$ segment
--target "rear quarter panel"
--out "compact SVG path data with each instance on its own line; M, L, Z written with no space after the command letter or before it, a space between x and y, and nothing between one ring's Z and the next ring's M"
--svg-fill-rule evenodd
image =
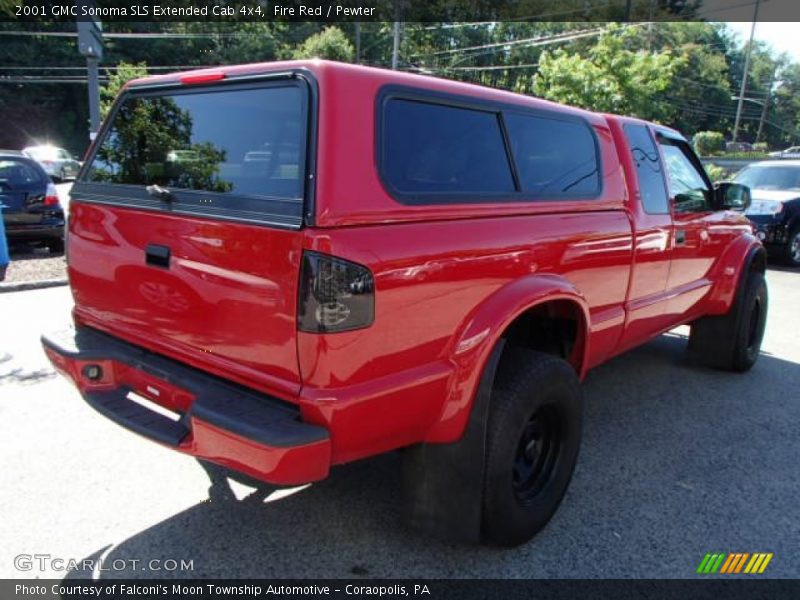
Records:
M622 210L579 214L552 214L371 226L308 231L305 247L367 265L374 272L376 289L375 321L369 329L322 335L298 332L298 348L302 382L301 405L306 421L327 425L332 432L333 462L342 462L424 440L453 442L463 430L482 366L502 330L498 327L520 308L520 298L507 290L524 278L538 279L546 292L558 291L558 286L576 290L577 300L585 305L590 321L585 366L595 365L611 353L621 333L631 257L631 233L628 218ZM473 336L470 327L477 313L492 300L493 325ZM458 347L469 350L456 356ZM536 303L533 294L526 302Z

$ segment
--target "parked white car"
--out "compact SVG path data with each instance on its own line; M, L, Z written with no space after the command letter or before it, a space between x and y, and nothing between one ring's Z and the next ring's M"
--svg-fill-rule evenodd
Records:
M800 158L800 146L794 146L780 151L770 152L769 155L770 157L779 158L795 159Z

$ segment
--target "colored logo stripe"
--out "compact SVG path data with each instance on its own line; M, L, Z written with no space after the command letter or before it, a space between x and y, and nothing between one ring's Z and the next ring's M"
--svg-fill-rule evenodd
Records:
M745 562L750 555L747 553L730 553L728 557L719 573L728 574L739 573Z
M705 555L698 568L696 573L707 574L716 573L725 557L725 554L719 553L710 553Z
M767 565L773 557L773 553L757 553L752 555L751 559L744 571L746 573L758 574L763 573Z
M721 574L736 574L740 573L753 574L762 574L773 557L773 553L707 553L703 558L696 571L699 574L714 574L718 572Z

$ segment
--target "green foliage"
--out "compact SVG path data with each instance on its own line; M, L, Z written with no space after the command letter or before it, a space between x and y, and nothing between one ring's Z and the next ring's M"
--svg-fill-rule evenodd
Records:
M102 87L100 92L101 100L101 116L104 120L108 114L115 99L126 83L134 79L147 76L147 69L145 63L130 64L121 61L117 66L116 71L110 73L108 83Z
M334 26L329 26L322 31L309 36L294 52L292 57L298 59L317 58L321 58L346 62L352 62L355 52L353 45L348 39L342 30Z
M760 142L753 144L753 149L755 152L766 153L769 151L769 145L765 142Z
M696 152L702 156L710 156L724 151L724 145L725 141L722 133L713 131L704 131L696 133L693 141Z
M209 142L191 144L192 122L191 115L179 107L175 100L169 97L132 98L121 104L116 114L112 130L98 151L98 159L91 174L94 180L121 183L140 181L191 189L200 189L223 192L231 189L231 183L218 178L219 165L226 160L226 153Z
M0 0L0 16L11 18L15 18L15 6L19 4L16 0Z
M165 96L153 99L132 99L123 103L117 111L113 128L98 152L99 163L91 176L102 181L122 182L134 180L148 180L153 174L151 165L160 165L166 162L167 152L185 148L190 144L192 125L189 115L182 111L172 99Z
M704 166L708 176L712 182L723 181L727 180L731 178L733 174L729 169L713 164L705 164Z
M668 113L668 103L664 101L663 94L672 84L673 78L683 59L666 50L659 52L648 52L644 50L629 50L628 45L636 34L631 30L621 30L613 25L584 56L564 50L543 53L539 61L539 71L534 81L534 93L545 98L597 111L631 115L654 120L663 119Z

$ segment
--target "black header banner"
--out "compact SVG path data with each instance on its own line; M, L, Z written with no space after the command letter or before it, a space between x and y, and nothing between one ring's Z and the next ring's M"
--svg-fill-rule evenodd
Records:
M657 580L369 580L364 579L346 580L84 580L77 579L51 580L0 580L0 599L73 600L137 600L152 599L199 600L315 599L330 598L336 600L380 599L395 600L410 598L437 600L449 599L466 600L529 600L543 598L558 600L642 599L655 600L666 598L748 600L780 600L800 597L800 580L736 579Z
M700 21L752 21L757 2L760 21L800 21L800 3L796 0L560 0L556 2L552 0L94 0L4 0L0 5L0 21L33 22L73 22L77 20L90 20L106 22L180 22L205 21L226 23L245 22L341 22L396 21L419 22L553 21L585 22Z

